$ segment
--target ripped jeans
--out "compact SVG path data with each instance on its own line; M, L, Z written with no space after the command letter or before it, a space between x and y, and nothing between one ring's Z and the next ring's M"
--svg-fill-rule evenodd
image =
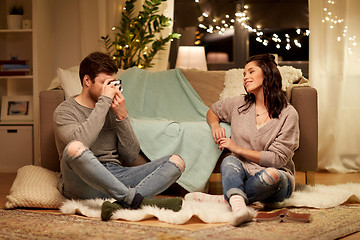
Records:
M150 198L164 191L181 176L181 171L178 166L169 160L172 156L166 156L148 163L142 165L131 167L126 167L113 163L100 163L98 159L94 156L93 152L87 149L78 156L74 157L70 156L67 151L69 144L64 151L60 166L62 176L59 182L58 187L59 191L66 197L70 199L84 199L107 198L113 198L124 203L126 205L130 205L136 193L140 193L143 197Z
M259 171L253 177L244 169L240 160L234 156L229 156L223 159L221 166L221 172L223 191L226 202L229 202L229 198L233 195L240 195L245 198L246 203L252 203L258 201L265 203L270 203L283 201L284 199L289 198L292 192L292 184L286 175L280 170L273 168L269 168ZM276 180L267 172L269 171L276 176Z

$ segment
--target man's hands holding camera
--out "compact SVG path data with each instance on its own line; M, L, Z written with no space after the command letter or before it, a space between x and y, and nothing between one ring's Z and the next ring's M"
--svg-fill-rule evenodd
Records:
M109 78L105 80L102 86L102 90L101 95L104 95L113 99L115 95L118 92L120 92L118 88L113 84L111 84L109 83L115 80L114 78Z
M103 92L102 94L107 96L113 99L111 106L111 107L113 111L116 115L117 116L117 120L121 120L127 117L127 110L125 104L125 99L122 93L121 94L122 90L120 80L118 80L111 78L111 79L106 79L103 85Z

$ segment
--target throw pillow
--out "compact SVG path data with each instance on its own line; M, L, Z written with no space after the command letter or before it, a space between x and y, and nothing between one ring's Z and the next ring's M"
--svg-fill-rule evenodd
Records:
M242 69L230 69L225 73L224 88L222 92L220 93L219 100L223 100L229 97L232 97L239 96L246 93L245 89L243 85L243 74L244 70Z
M291 66L279 66L278 68L282 77L282 90L285 91L290 87L297 81L302 78L302 73L301 69L297 69Z
M47 89L47 90L60 89L61 87L61 82L59 77L57 76L51 80L50 84Z
M220 95L219 100L223 100L229 97L239 96L246 93L245 89L243 85L243 74L244 70L239 68L240 69L231 69L226 72L225 76L224 85L225 87ZM282 77L282 90L286 91L292 87L294 83L298 82L302 77L302 71L291 66L278 66L278 68Z
M61 84L65 94L65 98L67 99L72 96L79 94L82 90L82 88L79 76L79 66L75 66L67 69L63 69L59 68L57 70L58 77L60 78Z
M79 66L75 66L67 69L63 69L59 68L57 70L58 78L60 79L61 85L63 89L65 94L65 98L67 99L72 96L77 95L81 93L82 89L81 83L79 75ZM117 75L116 73L116 78L119 78L125 71L126 70L120 69L119 69Z
M59 179L59 173L43 168L39 166L28 165L21 168L17 170L17 175L10 190L10 193L7 197L7 201L5 204L5 209L10 209L18 207L43 208L58 209L66 199L66 198L61 195L57 188L57 183Z

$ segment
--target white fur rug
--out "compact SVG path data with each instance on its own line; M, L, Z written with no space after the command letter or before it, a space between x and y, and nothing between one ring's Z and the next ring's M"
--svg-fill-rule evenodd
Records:
M117 210L110 219L116 219L132 221L138 221L152 218L154 217L163 222L174 224L184 224L190 220L193 216L197 216L201 220L206 223L225 222L230 222L232 215L230 207L226 204L220 204L216 202L201 202L184 200L181 210L177 212L148 206L138 210ZM68 214L79 214L90 217L100 218L101 210L101 205L104 200L100 199L94 200L83 200L81 201L69 200L60 208L61 212Z
M161 221L173 224L184 224L189 221L191 217L196 216L205 223L209 223L230 222L232 217L231 210L227 204L214 202L201 202L184 200L182 208L179 212L174 212L170 210L159 209L155 207L147 207L137 210L118 210L113 214L112 219L118 219L132 221L138 221L155 217ZM347 202L356 203L360 203L360 184L349 183L330 186L321 185L309 186L305 186L300 189L295 191L290 198L280 203L273 204L273 207L279 208L290 207L331 208ZM67 200L60 208L61 212L65 214L79 214L90 217L100 218L101 212L101 206L104 200L102 199L94 200ZM254 215L256 210L248 208Z
M277 203L273 206L278 208L285 207L300 207L323 208L329 208L334 207L340 205L344 203L360 203L360 183L346 183L348 184L328 185L316 185L314 186L304 185L300 187L292 194L290 198L283 201L283 202Z

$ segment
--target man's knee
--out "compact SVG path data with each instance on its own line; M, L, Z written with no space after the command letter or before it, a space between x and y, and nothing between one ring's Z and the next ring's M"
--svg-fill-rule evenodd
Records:
M81 155L86 149L86 147L81 143L83 142L77 141L74 141L70 142L67 148L67 154L71 157L77 157Z
M181 172L184 172L185 170L185 163L182 158L178 155L173 155L168 159L172 162L179 168Z
M281 174L277 169L273 168L266 168L263 172L262 174L262 178L267 184L272 185L278 183L280 179L280 174Z

